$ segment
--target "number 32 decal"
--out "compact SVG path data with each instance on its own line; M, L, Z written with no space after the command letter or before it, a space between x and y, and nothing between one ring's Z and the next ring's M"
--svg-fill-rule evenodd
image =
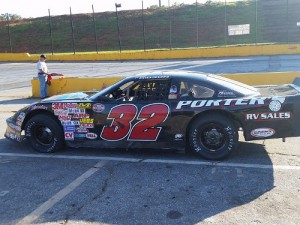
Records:
M107 119L112 120L111 124L104 126L100 135L102 139L110 141L116 141L124 139L128 136L127 140L132 141L156 141L162 127L156 126L164 122L167 118L169 114L169 106L165 104L159 103L161 104L150 104L142 107L139 113L137 107L131 104L123 104L116 106L111 109ZM138 121L134 125L133 123L134 119Z

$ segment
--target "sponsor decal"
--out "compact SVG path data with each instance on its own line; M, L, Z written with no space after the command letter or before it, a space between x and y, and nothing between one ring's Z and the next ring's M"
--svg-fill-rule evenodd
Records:
M8 137L13 140L17 139L17 135L13 133L9 133L8 136Z
M170 88L169 94L173 94L177 93L177 86L176 85L172 85Z
M183 140L183 136L185 135L181 134L175 134L175 140Z
M256 129L251 131L251 136L259 138L264 138L272 136L275 134L275 130L271 128L258 128Z
M276 112L280 111L281 107L282 106L280 102L276 100L272 101L271 101L269 105L269 109L274 112Z
M54 110L61 109L76 108L77 108L77 103L52 103L52 109Z
M169 94L168 97L168 99L177 99L177 96L179 95L175 94Z
M22 121L18 121L20 120L16 121L16 125L21 127L22 125Z
M18 121L23 122L25 118L25 114L26 113L22 112L18 115L17 120Z
M87 123L89 124L80 124L80 127L78 128L94 128L94 124Z
M67 115L59 115L58 119L59 117L59 120L64 121L70 121L71 120L71 116Z
M88 133L89 132L87 128L83 127L78 127L76 130L77 133Z
M65 132L65 140L74 140L74 133L72 132Z
M17 131L21 131L21 127L17 125L10 123L6 124L11 128Z
M74 119L89 118L89 114L85 113L74 113L73 116Z
M78 103L78 108L89 109L91 109L92 104L90 103Z
M267 120L286 120L291 118L291 112L275 112L273 113L258 113L246 114L246 120L258 121Z
M6 130L6 134L12 133L15 134L17 133L17 131L13 129L9 126L8 126Z
M243 99L236 99L216 100L193 100L195 101L189 100L183 101L179 101L176 107L176 110L180 110L184 107L189 107L193 109L197 109L207 107L223 107L227 106L231 107L238 106L261 106L266 105L268 101L277 101L281 103L282 105L285 101L285 97L271 97L273 98L261 97L263 98Z
M86 136L86 138L91 139L95 139L99 136L97 134L93 133L87 133Z
M236 97L235 93L231 91L225 90L221 90L219 91L218 92L218 97Z
M25 118L25 114L26 113L22 112L18 115L17 119L16 124L21 127L22 124Z
M23 137L21 135L20 131L17 131L8 126L6 130L5 134L8 138L19 141L20 143L23 139Z
M80 122L78 121L61 121L61 124L64 126L73 126L80 125Z
M75 130L75 126L64 126L64 131L67 132L74 132Z
M68 111L67 110L57 109L56 110L52 110L54 111L54 115L58 116L61 115L68 115Z
M67 110L68 114L84 114L85 113L85 109L72 108L68 108Z
M155 79L167 79L170 77L167 75L148 75L150 76L139 77L140 80Z
M47 109L47 107L43 105L34 105L36 106L32 106L31 109L32 110L42 109L45 110Z
M104 111L105 110L105 106L103 104L97 103L98 104L94 104L92 108L94 112L98 112L99 113Z
M82 133L75 133L74 136L76 138L86 138L86 134Z
M85 124L93 124L94 123L94 119L92 118L81 118L79 121L80 123Z

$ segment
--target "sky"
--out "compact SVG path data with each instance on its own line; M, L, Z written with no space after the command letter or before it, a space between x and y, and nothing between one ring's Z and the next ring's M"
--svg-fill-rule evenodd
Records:
M121 8L117 10L142 9L142 0L77 0L36 0L0 0L0 14L6 14L6 13L19 15L24 18L31 18L39 17L48 16L48 9L50 9L51 15L62 15L70 13L70 6L73 14L84 13L92 13L92 4L94 7L94 11L97 12L111 11L115 11L115 3L121 4ZM183 3L188 4L192 4L196 2L196 0L161 0L161 4L166 6L170 3L172 6L175 2L178 4ZM158 5L160 0L143 0L144 8L150 7L152 5ZM208 0L198 0L198 3L204 3ZM227 0L227 2L234 1L236 0ZM226 1L224 0L219 0L219 1ZM218 0L213 0L214 1L218 1Z

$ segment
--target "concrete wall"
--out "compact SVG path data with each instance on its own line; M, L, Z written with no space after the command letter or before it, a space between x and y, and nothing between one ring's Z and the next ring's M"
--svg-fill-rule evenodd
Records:
M95 53L57 54L52 55L48 53L48 60L63 61L84 61L107 60L140 60L163 59L191 58L223 57L232 56L244 56L267 55L290 54L300 54L300 44L283 44L281 45L259 45L237 46L214 47L206 48L184 49L163 50L141 51L125 51L121 53L117 52L105 52L97 54ZM31 55L27 53L20 53L16 54L6 53L0 53L0 61L36 61L39 59L39 55Z
M122 79L122 77L104 78L92 78L62 77L60 78L54 78L51 83L53 83L49 87L48 92L49 96L66 93L73 92L81 91L100 90ZM292 83L295 78L300 76L300 72L280 72L278 73L259 73L237 74L226 74L222 75L222 76L251 85L260 85L277 84ZM39 90L40 92L39 82L36 78L31 81L32 85L32 97L40 97Z
M7 62L12 61L10 62L19 61L30 61L31 57L32 56L28 53L0 53L0 61L9 61Z

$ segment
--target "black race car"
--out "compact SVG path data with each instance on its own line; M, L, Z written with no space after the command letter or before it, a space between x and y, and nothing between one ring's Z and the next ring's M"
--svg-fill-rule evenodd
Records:
M26 139L37 152L54 152L67 146L76 147L119 148L138 148L181 149L189 150L207 159L221 159L238 147L238 130L242 131L246 141L258 139L281 138L300 136L300 87L298 83L280 85L251 87L235 81L214 75L191 72L168 71L166 72L150 72L128 77L99 92L81 92L54 96L28 106L20 110L13 116L7 119L6 137L20 142Z

